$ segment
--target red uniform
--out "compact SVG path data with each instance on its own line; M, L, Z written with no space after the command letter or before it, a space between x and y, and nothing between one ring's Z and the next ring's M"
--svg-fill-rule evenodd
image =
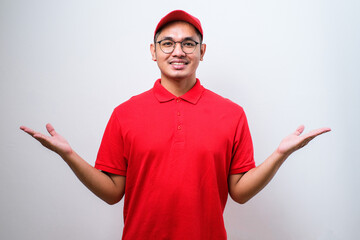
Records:
M173 240L200 239L210 239L219 240L226 239L226 233L223 220L223 212L228 196L228 174L243 173L255 167L252 142L245 114L242 108L236 104L204 88L198 80L193 88L181 97L176 97L165 89L158 79L152 89L134 97L117 107L114 111L106 128L95 165L96 168L107 172L126 176L124 211L124 224L123 239L128 240L153 240L169 239Z

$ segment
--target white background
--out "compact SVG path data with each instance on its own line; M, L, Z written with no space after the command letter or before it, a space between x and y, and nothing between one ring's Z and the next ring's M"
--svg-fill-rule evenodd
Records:
M157 21L170 10L183 9L196 16L202 21L207 52L197 74L203 85L243 106L247 114L254 142L256 163L260 164L275 149L282 138L295 130L298 125L305 124L306 130L326 126L331 127L333 131L314 140L304 149L294 154L282 167L272 182L259 194L245 205L238 205L229 199L224 215L229 239L268 239L272 240L287 239L360 239L359 149L360 97L359 70L360 64L359 1L322 0L196 1L108 1L0 0L0 111L1 115L0 136L0 239L74 240L79 239L120 239L123 225L122 214L123 201L114 206L106 205L83 186L61 159L19 130L21 124L43 131L47 122L52 123L58 132L67 138L75 150L90 163L94 163L104 129L114 107L134 95L149 89L160 75L157 66L151 59L149 48Z

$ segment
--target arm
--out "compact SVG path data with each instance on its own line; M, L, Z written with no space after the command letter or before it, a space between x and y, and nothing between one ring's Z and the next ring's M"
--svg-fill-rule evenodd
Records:
M20 129L32 136L47 148L57 153L69 166L82 183L97 196L109 204L114 204L120 201L124 194L126 177L108 173L101 172L93 167L84 160L74 151L66 140L54 130L50 123L45 126L50 135L48 136L21 125Z
M229 193L233 200L237 202L242 204L248 201L265 187L269 183L285 160L294 152L299 149L303 147L314 138L317 136L330 131L330 128L323 128L311 131L308 133L300 136L304 129L304 126L300 126L294 133L288 136L282 140L279 146L262 164L257 167L252 169L246 173L230 175L228 183L229 185Z

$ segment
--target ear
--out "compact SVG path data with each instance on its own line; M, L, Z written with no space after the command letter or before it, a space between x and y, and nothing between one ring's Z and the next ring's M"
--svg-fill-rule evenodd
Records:
M200 61L203 61L203 59L206 49L206 44L201 44L200 55Z
M152 44L150 44L150 53L151 51L152 59L153 61L157 61L156 56L156 51L155 46L152 42Z

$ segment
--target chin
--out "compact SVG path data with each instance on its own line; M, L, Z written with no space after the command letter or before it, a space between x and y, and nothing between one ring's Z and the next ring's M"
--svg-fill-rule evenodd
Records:
M169 76L168 78L176 81L180 81L191 78L191 76L187 75L177 75L173 76Z
M173 71L167 74L164 75L166 76L170 79L179 80L186 79L190 78L194 76L194 74L183 72L179 72L181 71L173 72Z

